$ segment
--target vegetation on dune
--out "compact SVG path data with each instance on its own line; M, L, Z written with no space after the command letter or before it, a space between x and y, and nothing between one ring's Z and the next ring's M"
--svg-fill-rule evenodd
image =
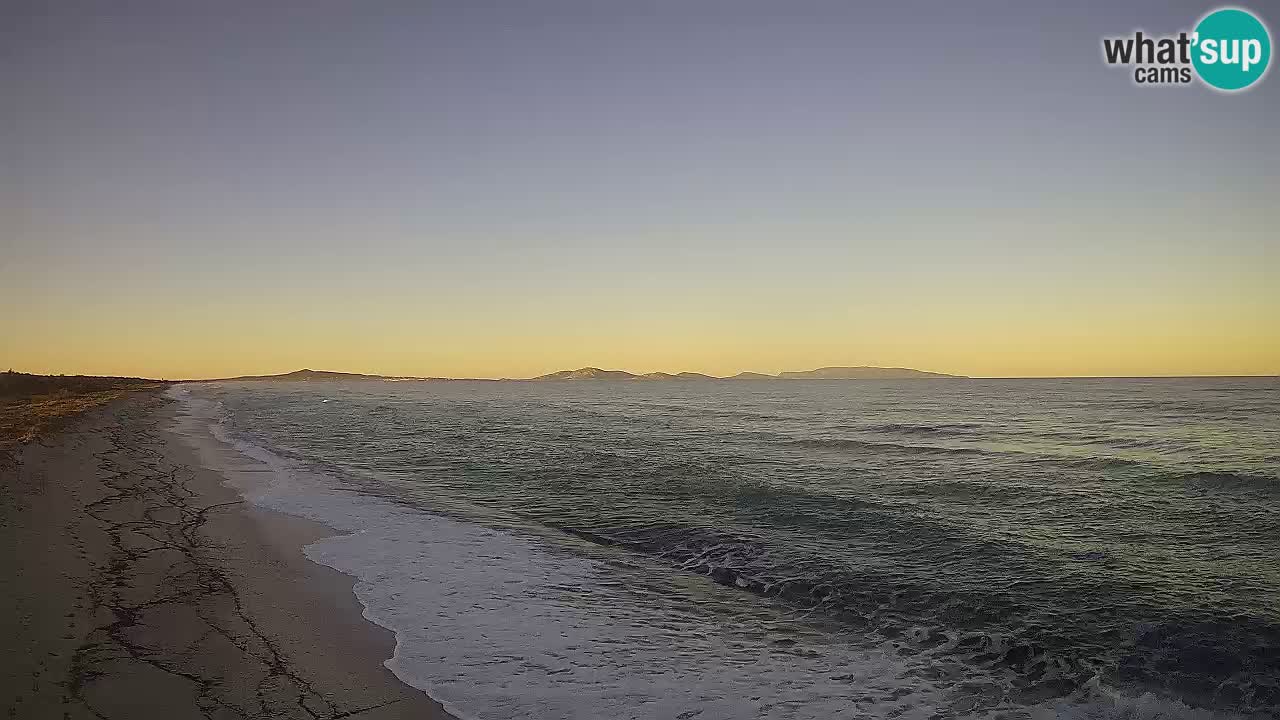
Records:
M138 378L82 376L42 376L11 371L0 373L0 446L27 442L58 427L66 420L88 410L105 404L130 391L163 386L161 381Z

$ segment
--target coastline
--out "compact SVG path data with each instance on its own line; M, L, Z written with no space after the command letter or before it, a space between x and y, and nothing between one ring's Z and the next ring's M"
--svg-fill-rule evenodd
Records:
M20 447L0 470L5 494L0 527L7 548L5 573L12 581L0 593L6 661L0 676L0 697L9 718L272 718L445 719L453 717L424 693L399 681L384 664L396 647L393 633L365 619L351 577L306 559L303 546L339 533L325 525L250 505L175 432L178 405L156 390L135 393L85 414L58 433Z

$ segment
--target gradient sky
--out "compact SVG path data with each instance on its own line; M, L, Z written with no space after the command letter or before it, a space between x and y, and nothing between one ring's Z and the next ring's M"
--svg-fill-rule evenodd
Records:
M1158 35L1188 29L1212 6L1194 3L710 2L49 2L5 3L0 32L0 364L24 371L202 377L311 368L418 375L525 376L582 365L722 374L842 365L891 365L976 375L1280 374L1280 77L1274 72L1250 92L1227 96L1201 87L1135 88L1127 70L1102 64L1099 38L1143 29ZM1252 4L1277 31L1276 6Z

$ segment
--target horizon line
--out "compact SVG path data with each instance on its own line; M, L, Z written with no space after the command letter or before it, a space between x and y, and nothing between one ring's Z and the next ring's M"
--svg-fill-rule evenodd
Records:
M767 379L793 381L904 380L1000 380L1145 379L1280 378L1280 372L1254 374L1218 373L1117 375L961 375L935 371L922 371L906 367L862 366L821 366L825 368L868 368L892 370L897 369L936 374L932 376L905 378L780 378L781 372L811 372L807 371L780 371L776 373L741 371L732 375L717 376L704 373L693 373L710 379L725 380L742 373L758 374ZM513 382L532 381L544 376L566 370L556 370L531 377L497 377L422 375L399 375L341 370L317 370L306 368L270 373L247 373L233 376L173 378L167 377L146 377L139 375L115 375L83 373L28 372L8 367L7 372L54 377L121 377L174 383L223 382L246 378L267 378L301 372L328 373L342 375L363 376L373 380L480 382ZM624 370L608 370L595 366L583 366L568 371L591 369L628 373L637 377L659 373L676 376L681 372L654 371L649 373L636 373Z

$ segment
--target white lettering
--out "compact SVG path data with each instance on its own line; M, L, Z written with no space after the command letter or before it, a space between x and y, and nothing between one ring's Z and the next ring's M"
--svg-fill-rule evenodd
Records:
M1217 41L1212 39L1203 39L1200 44L1202 62L1206 64L1215 64L1218 62Z
M1242 70L1248 72L1251 65L1256 65L1261 59L1261 44L1259 40L1255 39L1249 39L1244 42L1244 46Z

